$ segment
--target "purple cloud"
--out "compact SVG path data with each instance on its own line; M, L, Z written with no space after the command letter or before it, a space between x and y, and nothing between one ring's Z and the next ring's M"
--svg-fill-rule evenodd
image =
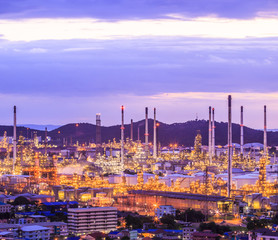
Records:
M181 14L190 17L194 17L210 15L216 15L220 17L233 18L240 18L244 19L248 18L252 18L256 16L258 12L278 11L278 2L275 0L229 0L225 1L221 0L140 0L81 0L77 1L73 0L50 0L46 1L40 0L15 0L11 1L7 0L0 0L0 16L3 18L15 18L48 17L52 18L59 17L89 17L112 20L127 19L161 18L162 18L169 14Z
M73 96L83 96L120 94L151 95L166 92L187 92L191 91L216 92L243 92L247 91L260 92L274 91L278 89L278 79L277 61L278 43L276 39L246 40L168 39L153 39L101 41L42 41L26 43L6 43L0 52L0 58L5 60L0 63L1 77L1 84L0 93L21 94L35 94Z

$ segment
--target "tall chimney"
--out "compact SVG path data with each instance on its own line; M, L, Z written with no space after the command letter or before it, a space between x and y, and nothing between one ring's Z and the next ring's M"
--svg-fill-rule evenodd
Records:
M131 119L130 132L130 140L133 141L133 119Z
M232 115L231 111L232 103L232 98L230 94L228 97L228 175L227 190L228 196L230 199L231 195L232 177Z
M13 166L12 173L15 174L15 166L16 162L17 150L16 144L17 142L16 137L17 139L16 132L16 106L14 106L14 120L13 135Z
M243 158L244 152L243 146L244 144L244 130L243 115L243 106L241 106L241 110L240 125L240 153Z
M137 136L138 144L140 141L140 125L138 123Z
M216 109L212 108L212 157L216 156L215 155L215 110Z
M121 125L121 167L124 168L124 107L122 104L121 111L122 122Z
M267 123L266 108L266 104L264 107L264 155L267 155Z
M148 149L149 151L148 146L148 134L149 136L148 131L148 109L146 106L145 111L145 149L146 157L148 157Z
M101 151L101 115L102 114L98 113L96 115L96 157Z
M45 156L47 156L47 127L45 127Z
M211 105L209 108L209 129L208 140L208 144L209 160L209 165L211 165L212 161L212 144L211 146L212 140L211 142L212 138L212 129L211 114Z
M153 158L157 158L157 138L156 133L157 135L156 130L156 108L154 108L154 114L153 129Z

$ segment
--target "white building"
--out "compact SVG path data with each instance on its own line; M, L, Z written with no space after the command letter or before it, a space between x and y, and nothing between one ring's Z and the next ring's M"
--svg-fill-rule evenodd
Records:
M73 234L78 235L95 232L96 231L105 232L109 232L116 229L117 223L117 209L113 207L97 207L93 208L68 208L68 227L69 233Z
M196 233L196 229L192 228L194 227L189 226L188 227L184 227L183 229L183 233L182 237L183 235L182 239L185 240L192 240L192 235L195 231Z
M12 211L11 210L11 205L9 204L5 204L7 203L0 202L0 213L4 213Z
M43 223L38 223L39 227L40 226L46 227L50 229L50 233L51 235L60 236L68 236L68 228L67 223L63 222L45 222Z
M136 230L133 230L129 231L129 236L130 240L134 240L138 239L138 232Z
M265 228L266 229L259 229L252 232L249 232L248 237L249 240L278 240L278 232L274 232L270 230Z
M48 228L36 225L31 225L33 226L24 226L20 228L19 238L20 237L22 237L24 239L35 240L39 239L43 240L47 240L50 239L50 229Z
M1 223L0 226L0 240L1 238L1 233L2 231L2 235L7 233L5 232L12 232L14 238L22 236L23 234L27 235L34 235L36 234L31 234L29 230L33 230L38 228L39 227L43 227L41 228L47 229L47 235L50 234L51 238L53 238L53 236L68 236L68 230L67 223L61 222L38 222L40 223L32 224L14 224L8 223L10 224L5 223ZM28 227L27 229L29 233L29 234L25 231L27 233L22 233L22 228L24 231L26 227Z
M162 205L160 206L155 211L155 215L159 218L161 218L165 213L165 215L169 214L175 216L176 214L176 210L173 206L169 205Z

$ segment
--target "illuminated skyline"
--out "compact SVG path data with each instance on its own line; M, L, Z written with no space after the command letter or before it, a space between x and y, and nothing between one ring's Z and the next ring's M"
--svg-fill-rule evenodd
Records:
M168 123L179 122L195 119L197 113L200 119L208 119L208 105L216 107L216 121L227 121L227 94L233 94L233 122L239 123L240 104L245 107L245 125L261 129L263 125L263 104L268 106L268 128L278 128L276 121L278 114L278 72L277 68L278 32L277 2L273 0L263 1L245 1L233 0L224 2L220 0L168 1L164 0L144 1L107 1L37 1L33 0L19 1L0 1L0 71L1 75L0 104L1 124L12 124L12 106L17 104L19 123L62 124L73 122L95 122L95 114L101 112L103 125L120 124L119 108L123 103L126 107L126 123L131 118L141 120L144 116L144 107L157 107L158 120Z

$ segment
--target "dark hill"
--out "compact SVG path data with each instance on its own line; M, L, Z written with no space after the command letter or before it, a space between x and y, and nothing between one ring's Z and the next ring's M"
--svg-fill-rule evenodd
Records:
M202 120L190 121L183 123L166 124L160 122L160 126L158 128L158 138L162 145L177 144L187 146L194 146L194 139L198 130L201 132L203 139L203 144L207 145L208 133L208 121ZM63 139L67 139L68 143L72 140L72 142L78 141L81 143L95 142L96 126L88 123L79 123L77 127L74 123L68 124L51 131L47 133L52 139L58 143ZM104 127L101 128L102 141L107 142L114 139L119 140L120 136L120 125L114 125L116 126ZM226 145L227 141L227 123L221 122L216 122L216 145ZM245 143L258 142L263 143L263 131L244 127L245 137ZM134 139L137 140L138 136L138 126L139 128L140 141L144 142L144 120L142 120L134 123ZM270 146L274 146L278 145L278 132L268 132L268 143ZM239 143L240 135L240 126L237 124L233 124L232 128L233 132L233 142ZM12 126L0 126L0 135L3 135L4 131L7 131L8 136L12 136ZM153 134L153 120L149 119L148 123L149 127L149 141L152 142ZM25 127L17 127L17 133L27 136L27 131ZM125 126L125 138L130 137L130 123ZM44 131L39 131L31 129L29 132L29 138L31 135L31 131L36 131L38 135L44 137Z
M203 144L207 145L208 133L208 121L202 120L190 121L183 123L166 124L161 122L158 128L158 138L163 146L176 143L180 145L189 146L194 146L194 139L198 130L201 132L203 139ZM73 142L77 140L80 142L95 142L96 126L88 123L79 123L78 127L74 124L68 124L52 131L49 134L53 139L58 138L68 138L66 139L72 138ZM102 141L106 142L113 139L120 140L120 125L114 125L116 126L104 127L101 128ZM227 123L221 122L215 122L216 130L216 145L227 145ZM245 143L258 142L263 142L263 131L244 127L245 139ZM138 140L138 126L139 128L140 141L144 142L144 135L145 131L144 126L144 119L133 124L134 139ZM278 132L268 132L268 144L272 146L278 145ZM233 132L233 142L239 142L240 136L240 128L239 124L233 124L232 128ZM152 142L153 136L153 120L149 119L148 123L149 129L149 141ZM125 138L130 137L130 123L125 126Z

